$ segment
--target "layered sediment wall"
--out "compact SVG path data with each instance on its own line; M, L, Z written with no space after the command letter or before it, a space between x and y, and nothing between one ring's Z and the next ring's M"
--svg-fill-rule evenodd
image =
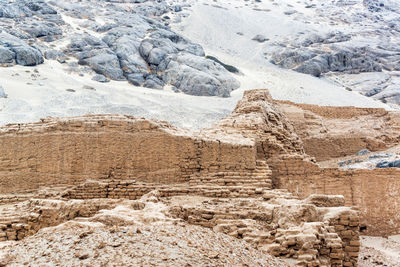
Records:
M190 176L195 173L220 170L255 169L255 148L251 141L242 139L237 143L233 140L225 143L223 135L219 139L201 138L182 130L177 129L164 122L153 122L143 119L121 116L87 116L82 117L63 119L50 119L41 123L16 125L0 128L0 193L8 193L39 188L41 186L69 185L76 184L88 179L135 179L149 182L172 183L188 181Z

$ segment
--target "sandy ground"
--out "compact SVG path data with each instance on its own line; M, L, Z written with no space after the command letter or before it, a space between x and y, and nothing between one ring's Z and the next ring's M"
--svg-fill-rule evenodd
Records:
M400 266L400 236L393 236L388 238L376 237L362 236L361 238L362 246L359 257L359 263L358 261L360 267L385 266L396 267Z

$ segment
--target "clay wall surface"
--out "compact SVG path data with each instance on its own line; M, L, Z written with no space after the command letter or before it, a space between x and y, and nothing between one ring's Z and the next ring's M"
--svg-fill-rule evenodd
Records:
M358 206L360 210L360 222L368 228L364 232L369 235L377 235L384 236L400 234L399 224L400 226L400 170L395 168L389 169L383 169L365 170L361 169L353 170L341 170L334 168L321 169L318 165L300 158L288 158L269 162L270 166L273 171L273 178L274 184L281 188L285 188L302 198L305 198L312 194L344 195L347 206Z
M296 103L289 101L273 100L280 104L285 104L298 107L302 109L302 110L306 110L316 114L323 117L331 119L351 119L355 117L370 115L378 116L384 116L389 114L390 112L382 108L361 108L350 106L322 106L310 104L306 104Z
M122 116L92 116L59 120L51 120L40 123L7 126L0 129L0 193L7 193L35 189L40 186L76 184L88 179L103 179L107 178L132 179L154 182L171 183L186 181L193 173L223 170L250 169L255 169L255 149L251 144L241 145L233 143L227 143L220 140L202 140L183 131L161 122L152 122L145 120Z
M297 135L301 138L306 153L320 161L352 155L363 149L367 149L371 151L379 151L397 145L400 141L400 113L395 111L387 111L383 109L347 107L326 107L314 105L300 104L294 103L287 101L276 101L280 109L285 115L293 126Z

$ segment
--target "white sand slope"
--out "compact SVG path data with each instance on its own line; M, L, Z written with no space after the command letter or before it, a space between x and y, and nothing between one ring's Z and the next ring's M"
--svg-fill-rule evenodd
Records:
M192 6L188 12L189 16L180 23L173 25L174 30L196 42L202 44L207 54L215 56L226 63L238 67L245 75L239 78L242 84L241 89L260 88L268 88L274 98L312 104L346 106L371 107L381 107L388 108L388 106L354 92L347 91L344 87L338 85L326 79L322 79L279 68L269 63L264 54L270 46L251 40L255 35L261 34L273 41L284 37L297 35L307 27L319 31L328 31L327 25L306 25L306 22L298 21L294 23L292 19L283 15L282 11L286 10L283 0L280 7L276 7L271 1L262 1L257 8L271 10L270 12L257 11L246 5L244 1L219 1L217 7L208 1L191 1ZM296 5L293 1L285 1L289 4ZM302 4L305 13L309 12ZM299 4L296 10L302 9ZM240 31L243 35L236 34Z
M213 122L225 116L231 112L240 96L229 98L207 97L198 97L175 93L170 90L157 90L132 86L127 82L112 82L103 84L91 80L91 75L80 76L76 74L69 74L64 70L64 66L55 61L46 61L46 63L33 68L18 66L10 68L0 68L1 82L9 98L0 98L0 124L16 122L22 122L37 121L41 118L49 116L58 117L91 114L126 114L141 117L161 119L183 127L192 127L196 128L209 125ZM69 93L68 88L76 91ZM32 78L31 75L37 75L37 78ZM35 68L40 73L34 73Z

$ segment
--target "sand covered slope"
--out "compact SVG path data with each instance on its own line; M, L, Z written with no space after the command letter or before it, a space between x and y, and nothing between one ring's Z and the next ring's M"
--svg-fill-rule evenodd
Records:
M244 90L258 88L269 88L274 98L321 105L351 105L363 107L389 107L383 103L350 91L326 78L319 78L274 66L268 61L272 50L272 41L294 35L310 23L300 22L292 23L289 16L280 14L283 5L266 2L257 3L242 1L223 1L211 4L207 1L156 1L88 1L37 1L29 5L22 0L4 1L0 14L1 43L0 94L0 124L35 121L47 116L70 116L105 113L116 113L166 120L181 127L200 128L209 126L214 122L231 113ZM252 41L259 33L269 39L264 42L261 35ZM265 11L263 5L270 5L270 11ZM313 28L321 28L314 24Z
M359 0L353 1L300 1L294 2L289 0L277 1L232 1L181 1L186 6L187 18L183 18L183 23L173 25L180 31L194 40L203 44L207 52L218 55L220 53L232 58L231 63L242 65L241 61L247 61L256 70L264 66L271 75L281 75L282 80L288 80L295 77L299 80L306 81L306 86L295 84L294 88L303 86L311 95L318 93L310 89L314 87L324 87L323 95L334 88L342 87L359 92L366 96L392 104L399 104L399 63L398 44L400 36L399 30L399 1L382 0L378 1ZM320 81L318 86L316 80L274 70L271 64L328 80L331 86ZM274 92L274 86L269 86L274 97L278 97L286 92L284 84Z

